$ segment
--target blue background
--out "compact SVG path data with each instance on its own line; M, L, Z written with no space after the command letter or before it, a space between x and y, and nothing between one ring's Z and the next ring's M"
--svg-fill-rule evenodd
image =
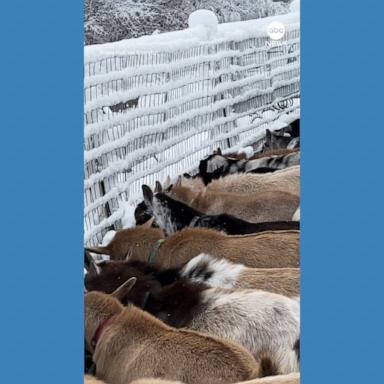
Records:
M83 83L83 5L81 1L9 1L2 4L1 21L1 152L1 279L0 351L1 383L82 383L83 357L82 239L83 235L83 145L82 99ZM302 383L382 383L383 305L383 169L383 59L382 7L374 0L360 2L304 1L302 7L302 355Z

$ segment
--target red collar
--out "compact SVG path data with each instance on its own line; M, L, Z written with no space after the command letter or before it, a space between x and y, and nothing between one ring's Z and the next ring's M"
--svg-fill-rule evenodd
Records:
M111 316L113 317L108 318L101 322L97 329L96 330L94 335L91 341L91 345L93 349L95 349L98 341L102 333L105 329L110 323L111 321L115 316Z

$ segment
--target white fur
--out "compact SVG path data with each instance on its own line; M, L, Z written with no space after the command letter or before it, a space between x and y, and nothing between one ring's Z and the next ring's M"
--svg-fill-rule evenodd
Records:
M221 156L217 155L212 158L212 159L208 161L207 166L207 171L208 173L212 173L218 169L222 167L225 167L228 163L227 159Z
M295 372L299 370L299 365L294 346L296 342L300 337L300 302L284 296L259 290L238 290L214 288L209 288L202 293L202 311L196 314L188 328L220 337L238 343L250 351L257 359L264 355L269 355L278 368L280 374Z
M176 227L175 223L171 220L171 216L170 209L165 207L157 200L156 195L155 195L153 199L153 207L152 205L153 214L156 220L157 225L167 233L167 236L176 232Z
M292 221L300 221L300 207L298 207L298 208L294 214L292 218Z
M241 274L246 268L240 264L235 264L223 259L217 259L207 254L200 254L189 261L184 267L181 272L181 276L189 276L190 273L197 265L207 263L207 269L213 272L211 276L207 280L200 276L197 277L191 276L191 280L198 282L201 282L213 287L233 288L238 280Z

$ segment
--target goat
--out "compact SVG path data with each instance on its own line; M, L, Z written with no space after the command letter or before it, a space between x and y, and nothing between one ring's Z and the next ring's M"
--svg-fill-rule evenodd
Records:
M297 372L284 375L270 376L262 378L254 379L249 381L236 383L239 384L300 384L300 373ZM179 382L172 382L159 379L146 378L146 379L135 380L130 384L184 384Z
M169 193L171 197L184 203L199 211L209 215L213 215L225 213L229 214L241 219L255 223L277 221L284 221L291 220L293 215L297 208L300 200L299 196L287 192L275 191L274 190L250 194L211 191L207 190L200 192L195 192L179 184L175 184Z
M143 185L144 204L146 205L147 211L152 213L158 226L165 231L168 235L173 233L186 227L200 227L213 228L224 232L231 235L237 235L255 233L270 230L287 230L292 229L299 230L300 226L298 222L294 221L284 221L255 223L251 223L227 214L213 215L206 215L183 203L174 199L163 193L153 193L149 186Z
M110 295L99 292L90 292L86 294L84 299L85 341L87 349L93 354L93 359L96 365L97 376L111 384L125 384L137 379L147 377L159 377L171 380L179 380L189 384L222 384L255 378L263 375L263 364L269 365L271 360L264 358L259 364L249 352L236 344L188 330L178 330L165 324L148 313L131 304L125 307L118 301L123 297L128 294L135 282L136 278L131 278L121 285Z
M268 172L277 170L300 164L300 152L296 149L288 149L290 150L279 151L283 154L276 154L277 152L266 152L261 155L259 154L249 159L244 159L232 158L224 156L220 152L211 155L200 161L199 168L199 175L202 179L205 185L209 184L213 180L231 174L238 173L257 172L258 169L267 169Z
M273 268L269 269L265 268L258 269L254 268L248 268L240 264L235 264L223 259L217 259L205 254L201 254L192 259L183 267L179 273L180 276L190 279L195 282L207 284L212 287L221 288L250 289L258 289L291 297L300 296L300 268Z
M295 346L300 336L300 306L299 301L280 295L260 290L238 290L214 288L182 278L171 284L149 289L145 300L143 300L142 286L136 292L135 287L120 297L121 301L130 302L141 305L147 311L170 326L177 328L184 328L204 333L236 343L242 346L252 353L256 360L261 361L263 357L269 355L278 373L289 373L298 370L298 357ZM104 290L106 278L101 270L99 277L100 285L94 284L99 292ZM108 283L109 287L115 282L115 286L119 286L122 281L109 279Z
M245 193L278 191L287 192L299 196L300 194L300 166L293 166L272 173L260 174L238 174L230 175L214 180L206 187L207 191ZM184 185L184 181L180 184Z
M238 264L243 264L249 267L260 268L274 268L299 267L300 258L299 254L300 232L295 230L279 231L268 231L250 235L240 236L230 236L214 230L203 228L186 228L166 238L160 229L146 227L145 225L117 231L114 237L107 246L88 247L87 250L95 253L109 255L112 260L118 260L139 261L151 264L161 269L178 268L184 265L195 256L205 253L217 258L224 258Z

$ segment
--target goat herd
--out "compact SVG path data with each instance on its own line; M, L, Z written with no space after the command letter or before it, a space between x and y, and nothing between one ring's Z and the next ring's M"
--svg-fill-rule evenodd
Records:
M117 231L108 245L85 248L85 317L85 383L134 384L221 384L248 381L255 384L298 384L300 353L300 268L299 248L300 236L300 174L299 119L278 131L267 131L265 144L261 152L249 158L242 154L223 155L220 149L201 161L198 175L181 175L172 183L169 178L163 185L158 181L153 189L143 184L143 200L135 209L136 227ZM108 255L110 260L97 263L91 253Z

